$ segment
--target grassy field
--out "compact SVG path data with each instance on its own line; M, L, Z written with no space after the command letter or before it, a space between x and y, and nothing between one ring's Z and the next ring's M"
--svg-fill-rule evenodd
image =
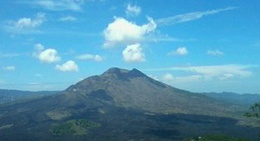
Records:
M51 130L52 134L55 135L86 135L89 129L90 131L92 128L96 128L100 126L100 124L84 119L73 119L75 120L70 120L58 125L55 125Z

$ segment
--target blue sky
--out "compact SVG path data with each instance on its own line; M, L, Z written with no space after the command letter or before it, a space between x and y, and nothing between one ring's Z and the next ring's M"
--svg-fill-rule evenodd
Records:
M129 0L125 1L111 0L32 0L0 1L0 88L7 89L34 90L62 90L75 83L89 76L102 73L111 67L119 67L128 69L137 68L153 78L162 81L175 87L195 92L220 92L225 91L243 93L260 93L260 60L259 56L260 50L260 10L258 1L226 0L213 1L203 0L162 0Z

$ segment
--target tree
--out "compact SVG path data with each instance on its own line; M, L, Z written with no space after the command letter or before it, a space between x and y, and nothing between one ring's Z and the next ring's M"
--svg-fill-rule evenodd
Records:
M246 112L244 116L249 117L251 117L260 118L260 102L258 103L256 103L252 106L251 106L249 110L250 110L250 112Z

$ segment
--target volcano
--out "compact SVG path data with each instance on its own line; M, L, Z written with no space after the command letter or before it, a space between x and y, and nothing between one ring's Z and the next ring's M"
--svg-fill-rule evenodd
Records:
M136 69L129 70L118 68L110 68L102 74L89 77L69 87L57 95L50 96L33 100L0 107L0 136L1 140L12 141L20 140L57 141L63 140L74 141L100 141L104 140L119 141L130 140L134 141L145 140L157 140L161 141L176 140L182 140L187 137L203 135L203 134L224 132L232 135L241 136L241 132L245 130L250 131L250 134L243 136L251 137L257 134L257 129L246 127L236 125L238 121L237 110L239 107L215 100L206 96L179 89L173 87L153 79Z

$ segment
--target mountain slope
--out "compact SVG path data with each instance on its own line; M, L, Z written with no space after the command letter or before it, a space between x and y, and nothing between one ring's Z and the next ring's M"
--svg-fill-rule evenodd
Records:
M152 79L136 69L128 70L117 68L111 68L102 74L87 78L68 88L59 94L21 103L0 107L0 139L11 141L22 140L34 140L43 141L47 140L54 141L88 141L143 140L155 140L160 141L181 140L186 137L195 136L211 133L227 133L236 136L249 137L254 138L258 133L258 129L246 127L238 126L236 119L226 118L234 116L233 112L237 112L232 105L219 102L205 96L178 89L167 85ZM250 133L245 135L240 133L246 131Z
M235 104L244 106L248 108L249 107L255 103L260 102L260 95L258 94L239 94L228 92L223 92L221 93L202 93L202 94L215 99L220 101L224 101L226 102Z
M57 91L35 91L37 92L28 91L12 90L0 89L0 104L4 104L6 103L13 102L21 100L27 100L36 98L40 98L46 96L53 95L59 92Z
M110 102L114 102L118 106L133 108L159 113L178 113L195 114L216 115L220 116L226 114L230 110L227 105L223 105L223 103L217 102L205 96L196 94L186 91L171 87L158 81L152 79L136 69L130 70L130 71L122 69L116 68L111 68L100 76L96 76L90 77L76 84L69 87L65 92L69 96L81 94L79 95L90 96L99 91L103 91L104 96L110 97Z

